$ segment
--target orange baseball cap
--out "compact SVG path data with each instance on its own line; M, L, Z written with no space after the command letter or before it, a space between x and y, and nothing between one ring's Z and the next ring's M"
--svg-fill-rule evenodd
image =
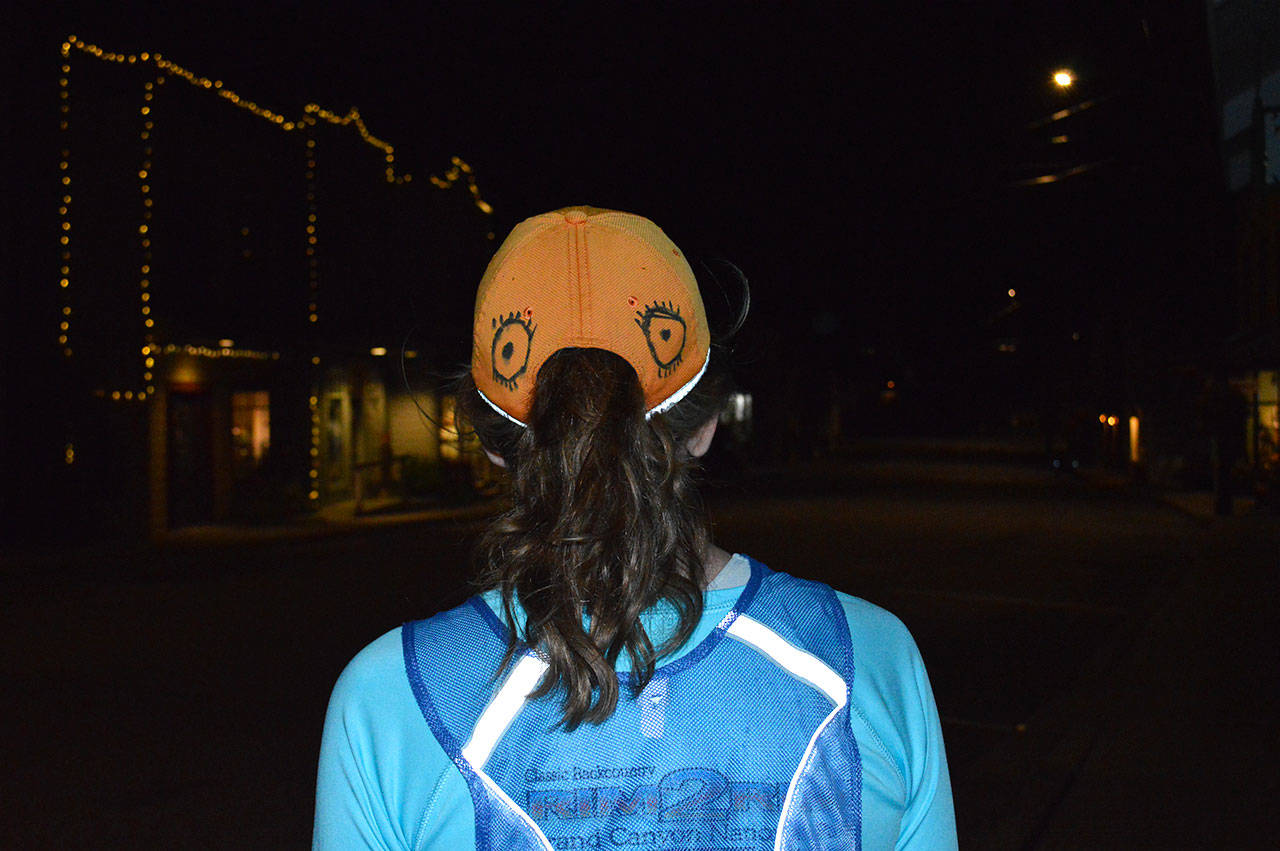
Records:
M670 408L691 391L706 370L711 345L705 310L693 272L679 249L652 221L633 214L576 205L530 218L515 227L492 258L478 288L474 317L472 375L482 398L498 412L524 426L532 405L534 383L542 365L554 352L572 347L605 349L622 357L634 367L644 392L647 418Z

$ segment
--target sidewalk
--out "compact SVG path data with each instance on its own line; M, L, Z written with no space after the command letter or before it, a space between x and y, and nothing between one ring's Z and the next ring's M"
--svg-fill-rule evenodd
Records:
M1189 566L1181 582L1154 612L1090 706L1098 719L1096 736L1067 789L1042 826L1035 849L1116 848L1272 848L1280 835L1280 816L1273 805L1280 788L1275 720L1280 709L1280 655L1277 651L1275 535L1271 535L1271 562Z
M475 520L492 514L502 502L498 499L484 499L462 505L440 506L405 506L389 502L383 506L373 502L366 503L365 511L356 514L354 501L339 502L321 508L316 514L285 523L259 526L226 524L212 524L186 527L168 532L162 543L166 546L214 546L222 544L254 543L271 541L309 539L345 534L387 526L451 520Z
M448 521L467 522L483 519L501 508L502 499L494 497L460 505L418 506L367 506L376 509L356 515L354 501L336 503L325 507L313 514L278 523L260 524L213 523L188 526L166 532L159 541L131 540L103 541L72 545L39 545L0 550L0 583L47 577L64 578L91 568L94 578L121 575L121 571L140 572L133 567L167 549L214 548L308 540L358 533L387 526Z
M964 814L987 848L1027 849L1236 848L1274 847L1280 828L1274 802L1280 790L1275 719L1280 711L1280 633L1277 629L1277 570L1280 566L1280 516L1255 511L1251 500L1237 499L1235 516L1215 516L1211 493L1177 493L1136 486L1117 474L1094 470L1080 473L1094 487L1129 490L1136 497L1153 497L1200 522L1205 535L1218 542L1219 558L1169 565L1169 581L1157 589L1116 638L1112 649L1087 663L1073 695L1030 720L1024 734L984 757L975 773L991 793L989 810Z
M1109 490L1126 490L1139 492L1195 518L1203 520L1227 520L1214 512L1214 492L1207 490L1198 491L1176 490L1156 486L1135 484L1131 477L1115 471L1098 468L1081 468L1074 473L1093 486ZM1240 518L1254 515L1257 510L1256 500L1251 496L1237 494L1233 501L1233 517Z

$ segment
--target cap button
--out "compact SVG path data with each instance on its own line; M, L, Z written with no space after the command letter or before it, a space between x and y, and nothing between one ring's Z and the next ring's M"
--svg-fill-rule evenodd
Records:
M577 225L585 223L587 219L587 214L581 210L568 210L564 215L565 220L568 224Z

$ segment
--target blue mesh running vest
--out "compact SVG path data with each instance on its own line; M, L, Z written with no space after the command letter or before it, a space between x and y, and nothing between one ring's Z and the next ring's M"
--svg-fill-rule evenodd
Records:
M849 695L854 673L847 623L834 593L828 587L773 571L752 560L751 577L738 600L713 633L687 654L659 668L642 694L632 699L629 673L618 673L622 692L615 713L600 726L584 725L571 733L558 730L559 702L554 695L538 701L525 700L545 671L545 662L532 651L521 652L501 677L494 677L505 650L506 627L480 598L402 629L406 671L426 723L467 780L474 805L476 845L480 850L630 848L733 851L749 849L861 849L861 770L857 744L849 726Z

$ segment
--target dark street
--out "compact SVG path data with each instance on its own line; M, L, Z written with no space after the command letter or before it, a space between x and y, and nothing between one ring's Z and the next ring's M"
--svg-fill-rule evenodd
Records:
M612 654L625 645L647 690L649 634L635 619L733 558L704 541L678 458L703 457L706 502L718 545L873 602L901 618L919 646L935 698L899 625L846 600L852 647L814 612L813 588L753 569L754 588L777 585L778 618L730 690L700 688L710 710L679 701L688 735L651 735L653 705L622 741L662 739L664 778L696 767L735 790L777 792L777 818L732 795L744 823L694 839L660 833L664 801L616 786L630 834L682 846L753 841L799 846L993 849L1280 848L1280 278L1280 4L1273 0L876 4L845 12L832 4L16 3L10 13L7 218L0 244L0 677L7 694L0 848L307 848L322 776L316 848L491 845L487 794L519 801L552 760L528 742L616 757L630 749L531 731L473 755L511 774L507 788L445 740L499 743L508 730L478 697L447 721L472 737L428 738L432 690L383 642L368 679L356 665L324 719L333 684L356 653L398 626L452 608L472 594L474 543L509 493L517 510L478 561L526 603L569 729L613 712ZM418 648L456 647L439 679L450 697L494 665L475 632L433 633ZM612 832L542 836L535 817L510 804L543 848L609 844ZM839 706L798 711L759 685L781 665L786 693ZM708 603L697 627L718 638L737 623ZM347 705L362 704L373 747L361 749ZM591 615L592 644L580 645L578 604ZM751 748L796 753L787 771ZM942 782L939 715L954 794Z
M1278 829L1267 803L1279 790L1265 753L1275 741L1275 524L1265 516L1201 519L1097 478L1056 475L1033 457L920 446L862 452L708 488L718 540L784 571L827 582L892 610L912 629L928 664L947 738L962 848L1258 847ZM4 830L8 847L303 848L310 835L315 761L327 693L344 664L361 646L400 622L432 613L466 593L468 544L478 520L439 520L303 540L209 545L60 557L51 552L11 559L4 572L4 668L12 714Z

